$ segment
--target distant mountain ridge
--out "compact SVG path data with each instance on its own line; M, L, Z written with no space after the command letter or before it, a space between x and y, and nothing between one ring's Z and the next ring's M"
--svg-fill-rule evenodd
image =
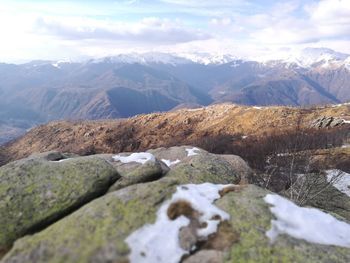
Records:
M18 136L18 130L25 130L37 124L59 119L88 119L123 118L132 116L137 114L171 110L182 105L208 105L212 103L230 102L251 105L290 105L294 106L320 104L342 103L350 100L350 56L328 49L316 49L308 48L297 53L272 56L253 60L242 59L232 55L196 53L169 54L165 53L126 54L81 62L63 61L34 61L24 64L0 64L0 143L11 139L6 131L6 138L1 138L1 130L14 127Z

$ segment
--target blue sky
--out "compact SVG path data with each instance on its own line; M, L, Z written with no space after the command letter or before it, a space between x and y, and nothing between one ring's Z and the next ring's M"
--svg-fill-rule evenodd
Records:
M328 47L340 51L350 53L350 0L282 0L278 1L266 0L201 0L150 0L86 1L0 0L0 61L11 62L34 59L80 59L88 57L98 57L123 53L157 51L184 53L189 52L228 53L243 57L250 57L307 47Z

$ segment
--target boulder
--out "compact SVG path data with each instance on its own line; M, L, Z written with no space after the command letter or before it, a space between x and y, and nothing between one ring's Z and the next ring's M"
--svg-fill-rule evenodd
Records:
M173 146L175 147L166 148L162 147L162 148L153 149L146 151L152 153L156 158L160 160L164 159L172 161L179 160L182 162L187 159L190 159L186 150L196 148L200 149L197 151L198 155L204 154L209 152L204 150L197 147L189 146ZM192 155L195 156L197 155Z
M278 237L273 243L267 238L266 233L271 227L271 222L274 218L269 209L270 208L263 199L266 195L268 191L253 185L249 185L240 191L236 191L230 192L217 201L216 205L231 215L230 219L228 223L232 226L232 231L239 232L239 241L235 243L226 251L224 262L301 262L350 262L350 249L341 247L322 245L307 242L303 240L294 238L285 234Z
M48 153L42 154L10 163L0 168L0 224L1 228L0 235L0 250L9 246L18 238L28 233L34 232L44 227L84 204L105 193L112 184L120 177L116 171L109 163L102 159L97 157L80 157L65 159L68 155L52 152Z
M323 117L317 119L312 122L310 126L314 128L331 128L341 126L345 124L345 123L344 119L330 116L330 117L323 116Z
M167 176L155 182L135 185L110 193L87 204L78 210L37 234L25 237L15 242L14 246L10 252L2 259L1 263L20 262L97 262L128 262L130 250L125 240L130 234L147 224L151 224L155 222L157 212L162 203L169 199L174 192L179 180ZM221 224L217 232L209 236L208 240L199 242L183 262L301 262L350 262L350 249L339 247L314 244L285 235L279 236L272 244L265 232L271 228L271 222L274 218L270 211L269 206L263 199L269 192L256 186L249 185L236 188L223 194L223 196L215 202L216 206L230 215L230 219ZM165 245L156 249L166 249ZM167 234L166 228L163 233L159 235Z
M182 183L201 183L208 182L218 184L236 184L240 182L241 176L239 172L226 160L222 158L217 155L208 153L203 153L198 155L193 156L183 159L181 163L178 164L168 172L167 176L172 177L179 179Z
M154 162L149 161L143 164L135 162L125 163L120 162L113 159L114 154L101 154L95 155L104 159L110 163L117 170L118 174L122 177L110 187L109 192L115 191L130 185L141 183L149 182L157 180L164 176L169 170L169 167L162 162L156 159ZM127 156L132 153L122 153L118 155Z
M58 262L74 263L79 262L127 262L127 258L130 251L128 246L124 241L128 235L145 224L154 222L156 217L157 210L164 200L169 199L175 188L177 181L167 179L154 182L130 186L121 190L112 192L91 202L83 207L40 232L32 236L28 236L16 241L14 246L10 252L3 258L1 262L31 262L35 263Z
M235 171L235 173L239 174L241 178L241 183L248 183L251 179L253 175L253 171L248 165L240 156L234 155L224 154L226 155L216 155L221 158L222 158L228 162Z
M170 171L166 176L174 176L183 178L186 181L197 183L203 182L224 183L239 183L241 178L246 182L252 174L252 170L241 157L233 155L222 155L212 154L200 148L191 146L174 146L176 147L164 148L160 148L148 151L158 158L160 160L168 160L172 162L179 160L179 162L171 166L170 167ZM189 155L187 151L194 148L196 148L195 155Z

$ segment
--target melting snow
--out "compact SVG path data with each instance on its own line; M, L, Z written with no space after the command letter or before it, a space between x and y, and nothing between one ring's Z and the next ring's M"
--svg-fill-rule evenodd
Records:
M168 219L167 210L171 204L180 201L186 201L190 203L193 209L197 210L200 215L199 221L208 225L204 228L201 228L198 232L199 236L206 238L211 234L216 232L220 220L213 220L214 216L218 215L223 220L229 220L229 215L212 204L216 200L220 198L219 191L226 187L225 185L217 185L209 183L195 185L193 184L178 186L177 191L173 194L171 199L162 204L157 213L157 218L154 224L148 224L137 230L127 237L126 241L131 249L130 259L132 263L138 262L147 263L161 262L170 263L179 262L183 255L189 252L181 248L179 242L179 232L181 228L186 226L191 222L188 218L182 215L174 220Z
M149 161L151 162L155 162L155 157L151 153L141 152L139 153L133 153L129 156L125 156L117 155L113 156L114 161L120 161L123 163L137 162L138 163L144 164Z
M334 187L337 188L337 189L350 197L350 174L343 172L344 171L333 169L335 170L328 170L326 171L327 179L328 182L332 182ZM334 177L339 177L337 178Z
M350 225L342 221L338 220L334 217L320 210L313 208L305 208L297 206L292 202L276 194L268 194L264 199L265 202L273 206L269 209L278 220L271 220L272 227L266 234L272 242L281 234L287 234L295 238L304 240L313 243L328 245L333 245L345 247L350 247Z
M186 149L187 153L187 156L191 156L198 155L200 151L201 150L195 147L192 148L190 148Z
M174 161L172 161L165 159L161 159L162 163L163 162L169 167L178 163L180 163L180 160L178 159Z
M58 163L63 162L71 159L73 158L65 158L67 159L62 159L55 161L51 161L54 162L60 162Z

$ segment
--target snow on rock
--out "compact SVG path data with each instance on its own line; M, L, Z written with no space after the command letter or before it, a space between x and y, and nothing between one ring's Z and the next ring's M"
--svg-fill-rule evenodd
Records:
M139 153L133 153L129 156L126 156L116 155L112 157L114 161L119 161L123 163L137 162L138 163L144 164L149 161L151 162L155 162L156 159L155 158L151 153L141 152Z
M198 155L200 151L200 149L196 147L192 147L194 148L190 148L186 149L187 153L187 156L191 156Z
M162 204L157 213L157 218L155 223L145 225L127 237L126 242L131 249L130 260L133 263L152 263L157 262L174 263L179 262L183 255L190 253L181 248L179 242L179 232L181 228L189 225L190 221L188 218L182 215L173 220L169 219L167 212L170 205L180 201L186 201L190 204L192 208L198 211L200 215L199 222L207 226L198 230L198 235L204 238L211 234L216 232L220 221L213 219L219 217L223 220L229 220L229 215L221 210L212 203L220 197L219 191L228 185L217 185L209 183L202 184L190 184L178 186L176 192L173 194L171 199Z
M267 194L263 201L273 206L269 209L277 219L271 221L272 228L266 232L267 237L273 242L281 234L287 234L295 238L305 240L312 243L327 245L332 245L344 247L350 247L350 225L342 221L338 220L334 217L316 208L306 208L300 207L288 200L276 194Z
M169 167L176 164L180 163L181 161L178 159L174 161L169 160L165 159L161 159L162 163L163 162Z
M350 174L344 172L340 170L334 169L332 170L328 170L326 171L327 179L328 182L332 182L333 186L343 193L349 196L350 198Z
M56 161L52 161L52 162L56 162L59 163L64 162L73 158L67 158L65 159L61 159Z

